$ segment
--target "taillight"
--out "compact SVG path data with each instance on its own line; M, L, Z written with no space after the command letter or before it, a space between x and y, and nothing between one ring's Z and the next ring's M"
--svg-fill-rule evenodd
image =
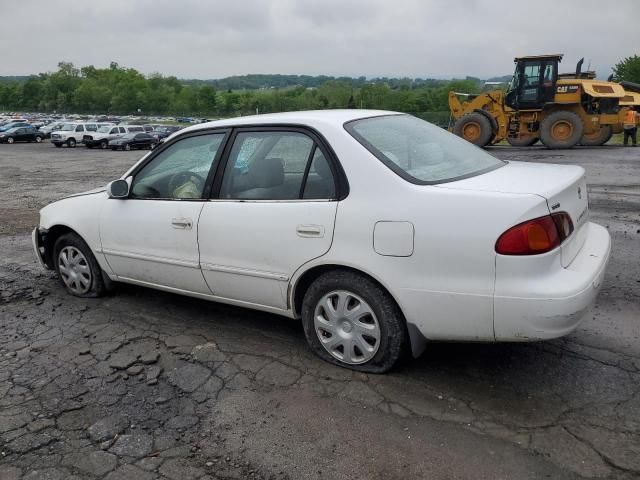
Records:
M497 253L505 255L532 255L545 253L552 250L560 245L573 232L573 224L569 215L564 212L554 213L554 214L534 219L524 222L509 229L500 236L496 243L495 249Z

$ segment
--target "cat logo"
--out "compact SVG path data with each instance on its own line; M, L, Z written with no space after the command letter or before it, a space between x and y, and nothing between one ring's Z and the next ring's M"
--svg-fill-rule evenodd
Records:
M556 87L556 93L561 94L574 93L578 91L578 85L561 85Z

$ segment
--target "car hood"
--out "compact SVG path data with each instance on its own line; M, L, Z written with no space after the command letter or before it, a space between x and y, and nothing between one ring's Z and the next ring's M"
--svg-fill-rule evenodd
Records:
M99 193L104 192L106 191L106 187L101 187L94 189L83 192L73 194L63 198L70 198L95 194Z

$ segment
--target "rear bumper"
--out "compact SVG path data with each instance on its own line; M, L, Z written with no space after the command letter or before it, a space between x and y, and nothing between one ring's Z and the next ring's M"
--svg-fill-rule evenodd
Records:
M37 226L32 232L32 244L34 252L36 259L42 268L49 269L44 257L44 247L43 243L42 234Z
M518 258L498 256L496 263L496 292L494 298L494 328L496 341L538 340L554 338L568 334L578 326L588 309L594 302L601 286L611 251L611 241L609 233L604 227L590 222L585 226L588 230L583 246L571 263L564 269L558 261L542 275L533 275L529 278L511 278L508 273L515 270L508 262L519 262Z

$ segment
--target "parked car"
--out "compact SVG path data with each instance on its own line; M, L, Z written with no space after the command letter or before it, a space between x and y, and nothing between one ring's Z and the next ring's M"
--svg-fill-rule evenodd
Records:
M182 127L176 126L160 126L155 128L152 132L149 133L159 140L161 140L167 137L173 133L182 129Z
M51 142L58 148L65 145L73 149L78 143L82 142L85 133L96 132L101 126L105 126L107 124L95 123L66 123L58 130L51 133Z
M44 135L30 125L25 127L14 127L0 133L0 143L30 142L40 143L44 139Z
M64 123L65 122L59 122L55 121L39 128L39 131L44 134L45 138L50 138L51 135L53 131L59 130L63 127Z
M590 221L584 170L578 166L505 162L440 128L409 115L367 110L330 110L318 112L296 112L222 120L187 128L147 155L121 177L103 188L64 199L43 208L32 241L41 264L58 272L61 284L73 295L87 298L102 295L115 280L302 319L307 342L318 356L337 365L370 372L385 372L408 350L418 356L431 340L468 341L532 341L564 336L576 328L601 286L612 245L607 229Z
M16 142L34 142L38 143L42 142L44 135L39 132L38 130L31 126L24 126L22 127L13 127L8 130L0 132L0 143L7 143L12 144Z
M158 141L155 137L146 133L129 133L108 142L110 147L113 150L152 149Z
M144 132L143 128L139 126L132 126L128 125L122 126L112 126L101 126L96 133L86 134L83 137L82 143L89 148L99 147L105 150L109 145L109 141L119 138L126 134L131 133Z
M0 132L7 131L13 128L20 127L31 127L31 126L28 122L24 121L13 121L6 123L0 127Z

